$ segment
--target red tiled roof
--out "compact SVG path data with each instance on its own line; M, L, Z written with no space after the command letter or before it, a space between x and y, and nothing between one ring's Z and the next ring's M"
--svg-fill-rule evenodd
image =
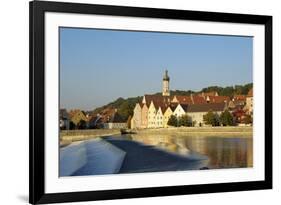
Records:
M229 102L230 100L231 99L227 96L208 96L210 100L209 102L212 103L216 103Z
M204 97L200 96L193 96L191 97L192 101L192 104L206 104L207 103Z
M192 104L192 101L191 96L183 96L177 95L175 96L177 100L180 104Z
M236 100L246 100L246 96L244 95L234 95L233 99Z
M100 113L99 113L101 118L101 122L108 122L112 117L115 113L116 111L116 109L112 108L108 108L104 110Z
M219 111L223 111L226 107L226 104L224 103L207 103L205 104L197 104L189 105L187 111L188 112L207 112L211 110L215 112Z

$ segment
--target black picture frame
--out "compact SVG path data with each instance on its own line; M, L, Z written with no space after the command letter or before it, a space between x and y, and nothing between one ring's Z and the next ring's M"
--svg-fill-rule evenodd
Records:
M32 1L29 6L30 18L30 29L29 33L30 51L30 74L29 72L30 82L29 89L30 93L29 122L30 122L29 165L29 203L34 204L99 200L116 199L159 196L191 194L223 192L251 190L272 189L272 16L240 14L222 13L194 11L131 7L70 3L38 1ZM44 65L45 61L44 44L44 37L45 27L44 16L45 12L55 12L85 14L94 14L118 16L144 17L170 19L195 20L214 22L240 23L249 24L259 24L265 26L265 128L265 180L261 181L253 181L229 183L205 184L175 186L146 188L124 189L100 191L89 191L65 193L45 193L45 163L44 159L45 147L44 142L45 120L45 96Z

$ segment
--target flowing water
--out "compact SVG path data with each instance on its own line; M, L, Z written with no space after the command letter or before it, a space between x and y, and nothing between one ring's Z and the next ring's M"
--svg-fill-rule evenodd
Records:
M104 140L88 140L80 144L62 148L63 153L60 162L61 167L69 172L60 175L71 175L78 176L85 175L129 173L156 172L208 169L235 168L240 168L253 167L253 146L252 137L247 137L243 136L239 137L207 136L191 136L164 134L134 134L130 135L125 135L102 137ZM81 159L85 159L85 163L76 167L74 171L70 173L69 169L76 166L75 162L81 162Z
M142 135L137 134L133 135L128 135L120 136L117 138L135 141L142 143L145 145L150 146L183 156L187 156L191 155L195 153L208 157L208 163L207 167L211 169L220 168L232 168L253 167L253 144L252 137L243 137L245 136L237 137L238 136L233 137L211 136L203 137L205 136L184 136L162 135Z

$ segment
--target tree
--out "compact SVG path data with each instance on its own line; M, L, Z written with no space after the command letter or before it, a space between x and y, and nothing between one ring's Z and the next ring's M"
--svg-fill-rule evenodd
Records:
M232 114L227 110L225 110L225 111L221 113L220 117L220 121L223 126L230 126L234 125L234 120Z
M219 120L219 116L217 114L210 110L207 114L203 115L203 119L204 123L210 125L215 126L219 126L220 124Z
M178 120L176 116L175 115L171 115L169 119L167 124L171 126L178 127Z
M178 122L179 126L186 126L187 127L192 126L192 122L190 117L186 114L184 115L182 115L179 119L179 124Z
M69 129L72 130L74 130L76 126L75 125L71 120L69 124Z
M235 124L239 123L238 124L242 122L242 120L245 116L246 114L245 110L241 109L237 109L232 112L232 113L234 121Z
M127 124L128 129L132 128L131 127L131 123L132 117L131 115L128 117Z
M127 119L131 113L130 112L130 106L128 101L124 101L120 106L119 109L117 109L118 114L124 119Z
M197 121L195 120L193 121L192 122L192 126L194 127L197 123Z
M80 120L77 125L78 129L86 129L86 125L87 127L86 122L85 120L84 120Z
M246 124L252 124L253 120L251 116L249 115L245 115L244 119L242 121Z

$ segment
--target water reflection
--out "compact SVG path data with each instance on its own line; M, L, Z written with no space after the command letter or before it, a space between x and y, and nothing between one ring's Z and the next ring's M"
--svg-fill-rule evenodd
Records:
M171 152L182 155L189 155L193 153L198 153L207 156L209 159L208 168L224 168L247 167L253 167L253 147L252 138L248 137L219 137L185 136L161 135L145 135L137 134L135 135L127 135L126 138L131 140L140 142L147 145L156 147Z

